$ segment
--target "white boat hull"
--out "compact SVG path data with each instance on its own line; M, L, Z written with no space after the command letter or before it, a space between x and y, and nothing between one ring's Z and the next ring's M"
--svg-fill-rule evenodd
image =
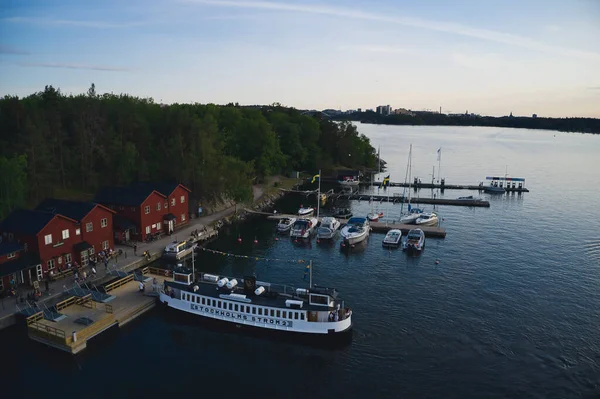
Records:
M350 233L342 231L342 236L345 244L354 245L359 243L365 240L369 235L369 228L366 228L364 231L355 233Z
M416 224L416 220L420 217L420 214L415 213L413 214L408 214L401 216L400 221L401 224Z

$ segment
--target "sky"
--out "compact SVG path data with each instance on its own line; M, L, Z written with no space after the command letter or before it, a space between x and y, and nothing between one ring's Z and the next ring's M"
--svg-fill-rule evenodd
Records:
M600 117L600 0L409 0L300 1L296 0L253 1L239 0L103 0L0 0L0 95L27 96L51 84L65 93L82 94L95 82L97 92L127 93L165 103L266 104L277 103L302 109L367 109L389 104L394 108L441 111L445 113L473 113L498 116L509 115L564 117Z

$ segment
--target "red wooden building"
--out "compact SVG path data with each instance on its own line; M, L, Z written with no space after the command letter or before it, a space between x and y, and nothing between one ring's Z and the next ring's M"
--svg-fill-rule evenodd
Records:
M88 202L54 199L47 199L38 205L37 210L44 211L65 216L77 221L79 225L75 235L80 235L82 241L74 245L73 252L75 257L83 266L87 265L89 257L99 251L114 248L113 229L113 216L116 212L100 204Z
M2 241L0 244L0 292L11 288L11 281L15 286L21 284L30 284L37 279L37 270L40 265L39 259L36 254L24 252L24 246L14 241Z
M167 233L171 232L180 227L189 223L189 193L192 191L180 183L167 183L141 182L136 184L137 187L143 187L155 190L166 196L167 200L163 209L164 231Z
M38 255L40 259L40 266L36 268L35 275L27 276L31 279L42 279L47 271L64 268L66 262L73 260L82 261L74 257L74 246L82 241L78 222L66 216L38 210L29 210L19 209L14 211L0 223L0 232L3 237L3 241L16 242L22 245L25 252L30 252Z

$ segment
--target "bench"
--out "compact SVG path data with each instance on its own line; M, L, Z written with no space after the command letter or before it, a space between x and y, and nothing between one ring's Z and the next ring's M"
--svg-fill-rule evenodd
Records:
M71 275L73 274L73 269L67 269L57 272L53 273L55 274L50 275L50 279L53 281L56 281Z

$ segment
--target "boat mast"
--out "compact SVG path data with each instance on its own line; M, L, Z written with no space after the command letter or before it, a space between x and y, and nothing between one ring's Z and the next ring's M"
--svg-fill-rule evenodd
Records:
M310 260L309 263L309 288L312 288L312 260Z
M195 258L194 256L195 248L192 248L192 281L195 281Z
M411 190L412 184L411 180L412 176L412 144L410 144L409 151L409 158L407 167L408 183L408 189L409 187L408 194L408 203L410 206L411 198ZM404 194L405 190L404 189L403 195L403 199L401 209L401 215L403 211L404 198Z
M318 185L317 200L317 219L319 218L320 204L321 198L320 189L321 183L320 185L321 180L320 179L321 171L319 168L319 175L318 173L319 179Z
M438 183L440 183L441 173L441 146L438 151Z

